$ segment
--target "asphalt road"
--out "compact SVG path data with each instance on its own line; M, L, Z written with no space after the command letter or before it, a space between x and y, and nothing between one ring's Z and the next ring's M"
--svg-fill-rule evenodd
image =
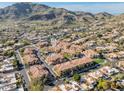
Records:
M39 49L33 44L32 46L34 46L38 52L37 55L40 60L44 65L44 66L48 68L51 74L56 78L57 76L56 75L50 66L42 59Z
M22 58L19 51L17 50L16 49L16 54L17 58L19 61L19 63L23 65L23 69L19 71L22 76L23 74L23 79L24 79L26 84L25 85L27 89L29 85L31 80L29 76L26 71L26 67L25 66ZM51 67L42 59L39 49L34 45L30 45L30 47L35 47L38 52L37 53L38 58L40 59L41 63L43 63L45 67L47 67L52 75L56 78L56 75L52 69L52 67ZM47 88L48 88L48 87L47 86ZM49 86L49 88L50 88L50 87Z
M23 65L23 69L19 71L20 73L23 77L23 79L24 79L26 84L25 85L27 89L28 87L30 82L30 78L26 71L26 69L21 56L18 50L17 49L16 54L17 58L22 65Z
M56 78L56 75L52 69L41 57L39 50L38 49L38 53L37 54L41 62L43 62L44 66L48 68L51 74Z

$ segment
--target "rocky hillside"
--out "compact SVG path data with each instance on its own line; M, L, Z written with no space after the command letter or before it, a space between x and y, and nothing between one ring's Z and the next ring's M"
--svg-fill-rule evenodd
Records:
M45 21L52 20L56 20L60 21L61 20L65 22L76 21L74 20L83 21L93 21L99 19L109 18L113 15L104 12L102 13L96 14L96 15L91 13L85 12L74 12L61 8L53 8L42 4L26 3L16 3L12 5L4 8L0 9L0 19L4 20L7 19L11 19L16 20L23 19L31 21L34 20L41 20Z
M41 12L49 8L50 8L50 7L43 5L36 4L30 3L15 3L17 4L12 4L14 5L10 6L0 9L0 17L4 19L4 18L13 19L24 17L25 17L37 12Z

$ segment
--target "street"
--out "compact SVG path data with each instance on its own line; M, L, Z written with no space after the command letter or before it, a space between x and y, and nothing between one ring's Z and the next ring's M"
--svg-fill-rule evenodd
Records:
M22 75L25 82L25 85L27 89L29 86L29 84L31 80L28 74L27 73L26 68L24 64L23 60L20 54L19 50L16 50L16 54L17 58L18 59L20 64L22 64L22 66L23 66L21 70L19 71L21 75ZM52 75L56 78L56 75L52 69L42 58L40 54L40 52L36 46L34 45L30 45L30 47L35 47L38 52L37 51L37 55L41 63L43 63L46 68L48 68L48 69ZM27 47L27 46L26 45L26 47ZM48 86L47 85L47 87L48 87ZM50 88L50 87L49 86L49 88Z
M25 85L27 89L28 87L30 82L30 78L26 71L25 65L24 65L23 60L18 50L16 52L17 59L19 60L20 64L22 64L23 65L23 69L22 69L19 71L21 75L22 75L24 80L25 80L26 84Z
M50 66L43 60L42 59L39 52L38 50L38 58L39 56L41 63L42 61L45 66L46 67L47 67L52 75L56 78L56 75Z
M37 55L40 60L44 65L44 66L48 68L51 74L56 78L56 75L50 66L42 59L39 49L33 44L32 46L34 46L38 52Z

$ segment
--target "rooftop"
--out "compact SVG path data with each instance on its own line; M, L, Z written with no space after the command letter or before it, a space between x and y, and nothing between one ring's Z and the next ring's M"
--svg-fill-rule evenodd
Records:
M52 54L46 57L46 62L48 62L48 64L53 64L57 62L55 61L59 62L56 60L62 59L64 57L60 54L55 53L53 54Z
M91 58L87 57L83 57L83 58L73 60L60 64L55 65L54 68L54 69L58 74L62 72L61 71L67 70L73 68L74 68L81 65L92 62L93 60Z
M33 65L35 66L31 66L29 70L30 75L31 73L32 78L36 78L46 76L49 74L48 70L46 69L45 68L43 65Z

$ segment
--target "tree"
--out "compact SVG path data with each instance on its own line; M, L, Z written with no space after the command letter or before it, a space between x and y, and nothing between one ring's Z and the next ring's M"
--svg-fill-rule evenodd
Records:
M17 67L17 61L15 60L13 60L13 65L16 69Z
M24 50L24 48L21 48L20 50L21 56L23 54Z
M26 45L30 45L30 44L29 40L25 39L20 41L22 42L20 43L23 43L24 47Z
M97 89L98 87L98 90L102 89L102 80L101 78L98 82Z
M17 73L15 74L16 76L17 82L16 83L17 87L21 87L21 86L23 83L23 79L21 75L22 74Z
M111 84L110 86L111 83L107 80L100 79L98 82L97 89L100 90L106 90L111 88Z
M82 77L78 74L74 74L73 76L73 80L79 82L81 78Z
M118 86L117 85L115 81L112 81L111 84L111 88L113 89L117 89Z
M23 48L21 48L20 51L21 52L23 53L25 49Z
M103 36L100 32L99 34L98 32L97 37L101 38Z
M110 89L110 82L109 81L106 81L102 82L103 87L102 85L103 89L104 90Z
M10 46L14 45L15 41L11 40L13 41L7 41L5 44L5 46Z
M69 83L69 80L65 78L62 80L66 83Z
M72 56L70 54L66 53L63 55L65 59L71 59Z
M31 83L29 87L30 90L33 91L42 91L44 87L43 80L39 78L38 79L34 79Z
M13 50L9 50L4 52L4 56L9 56L10 57L14 55L14 51Z
M17 87L21 87L22 83L23 83L21 78L19 79L18 79L16 83Z

